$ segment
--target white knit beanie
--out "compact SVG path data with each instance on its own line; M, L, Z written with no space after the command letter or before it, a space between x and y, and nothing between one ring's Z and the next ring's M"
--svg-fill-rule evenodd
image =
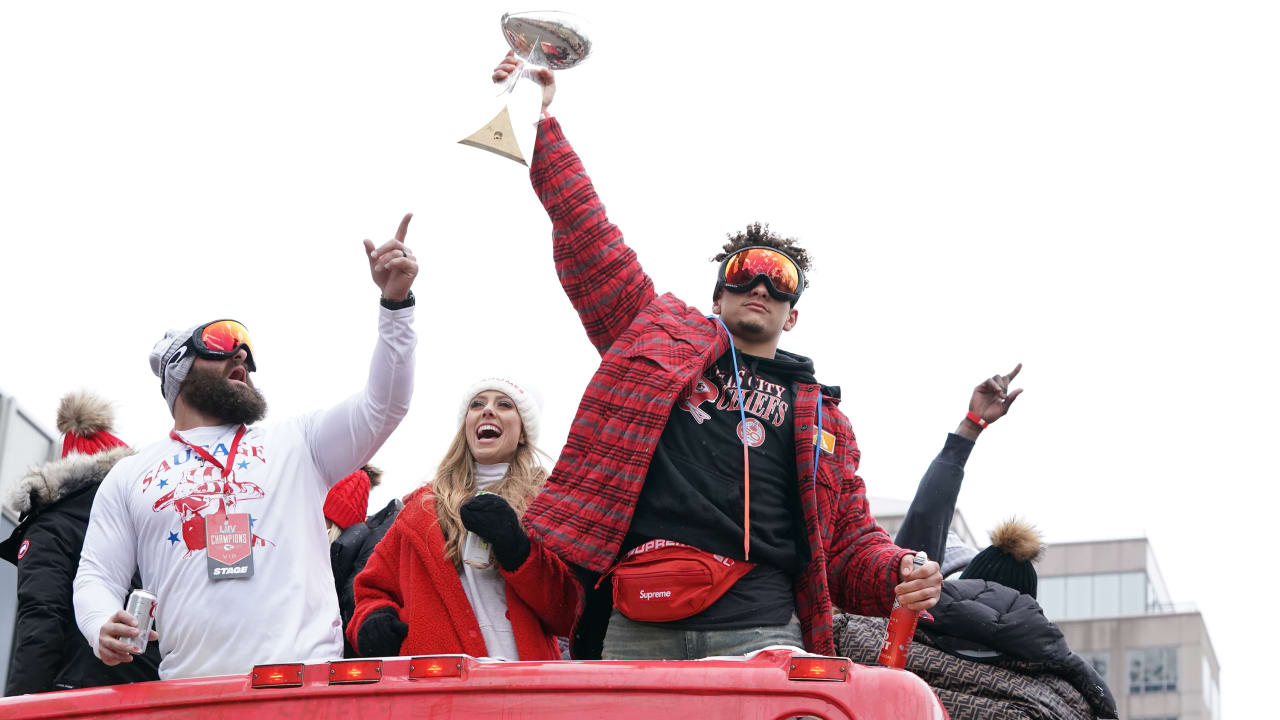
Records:
M467 410L472 399L482 392L489 390L496 390L508 396L515 404L520 415L526 440L531 445L536 445L540 429L541 406L538 400L531 391L507 378L491 377L480 380L472 385L464 394L457 415L457 420L459 427L464 423Z
M161 379L161 389L172 416L180 388L195 361L195 353L186 343L199 326L194 326L185 330L169 330L162 339L158 341L151 352L149 360L152 371Z

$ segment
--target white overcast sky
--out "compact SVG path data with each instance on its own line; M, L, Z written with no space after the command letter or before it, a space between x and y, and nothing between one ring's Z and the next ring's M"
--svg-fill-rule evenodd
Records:
M1278 501L1273 453L1280 403L1275 332L1278 215L1280 11L1269 2L1076 2L1064 3L585 3L561 5L588 20L597 51L585 65L562 73L556 111L606 203L658 286L707 308L713 281L712 255L725 234L758 219L802 240L817 259L798 325L781 346L814 357L820 380L839 385L864 453L862 472L873 495L907 498L980 379L1023 362L1024 397L975 449L960 506L977 531L1015 512L1039 524L1050 541L1149 536L1174 598L1202 608L1221 663L1225 717L1244 718L1274 704L1262 637L1277 589L1270 518ZM501 107L487 76L505 50L497 20L509 7L492 3L42 3L6 3L0 11L0 386L51 427L58 397L83 386L117 401L119 435L137 445L161 439L171 423L146 355L165 329L230 315L247 323L257 340L259 378L275 419L325 406L362 387L376 329L376 300L359 241L390 237L402 212L416 212L408 239L419 255L417 390L410 415L375 459L388 473L374 505L417 486L441 458L464 387L490 371L522 378L545 395L544 449L556 454L596 358L553 274L548 222L520 165L458 144Z

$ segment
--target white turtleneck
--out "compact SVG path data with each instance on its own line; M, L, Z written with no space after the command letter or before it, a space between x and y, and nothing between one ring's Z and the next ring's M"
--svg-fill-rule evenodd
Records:
M492 559L489 568L476 568L464 563L459 572L464 591L476 617L489 657L506 661L519 660L513 629L507 614L507 602L505 592L505 584L496 559ZM484 465L476 463L474 467L477 490L492 492L505 477L509 464L503 463Z

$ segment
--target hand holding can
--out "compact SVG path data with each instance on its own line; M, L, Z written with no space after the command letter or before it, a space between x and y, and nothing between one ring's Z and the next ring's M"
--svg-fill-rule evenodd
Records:
M484 569L492 566L492 552L490 544L472 531L468 530L463 542L462 559L466 565L480 569ZM491 494L485 491L478 491L476 497Z
M137 635L131 638L126 638L125 642L130 646L130 653L139 654L144 652L153 632L157 599L155 595L142 589L135 589L129 596L125 610L135 621L135 626L138 630Z
M134 654L142 652L138 647L145 648L147 642L158 638L156 631L152 629L150 619L145 617L141 624L127 609L119 609L100 627L95 653L105 665L114 666L124 662L131 662ZM137 640L144 637L147 641Z

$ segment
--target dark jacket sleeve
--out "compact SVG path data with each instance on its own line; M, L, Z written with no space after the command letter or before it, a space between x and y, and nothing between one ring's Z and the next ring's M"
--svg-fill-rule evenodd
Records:
M369 532L363 539L355 565L356 574L365 566L377 545L387 533L403 506L402 502L397 499L392 501L385 507L366 522Z
M63 649L68 633L77 633L72 604L72 584L78 563L81 537L69 538L56 531L56 520L52 514L34 518L24 537L30 542L28 551L17 564L17 598L18 602L12 658L6 689L7 695L52 691L55 678L63 663Z
M335 583L335 587L339 601L340 612L344 627L350 620L354 607L353 581L355 576L362 567L356 561L369 531L366 523L360 522L346 529L330 546L331 565Z
M399 512L401 505L398 499L392 501L380 511L365 522L351 527L335 543L334 568L335 582L339 584L338 589L340 612L345 627L350 621L355 608L354 583L356 575L364 568L377 545L385 535ZM338 571L340 564L343 568L341 578Z
M947 537L964 475L964 467L975 442L951 432L947 438L943 448L930 465L919 484L915 495L899 528L895 542L900 547L927 552L929 558L941 564L944 557Z

